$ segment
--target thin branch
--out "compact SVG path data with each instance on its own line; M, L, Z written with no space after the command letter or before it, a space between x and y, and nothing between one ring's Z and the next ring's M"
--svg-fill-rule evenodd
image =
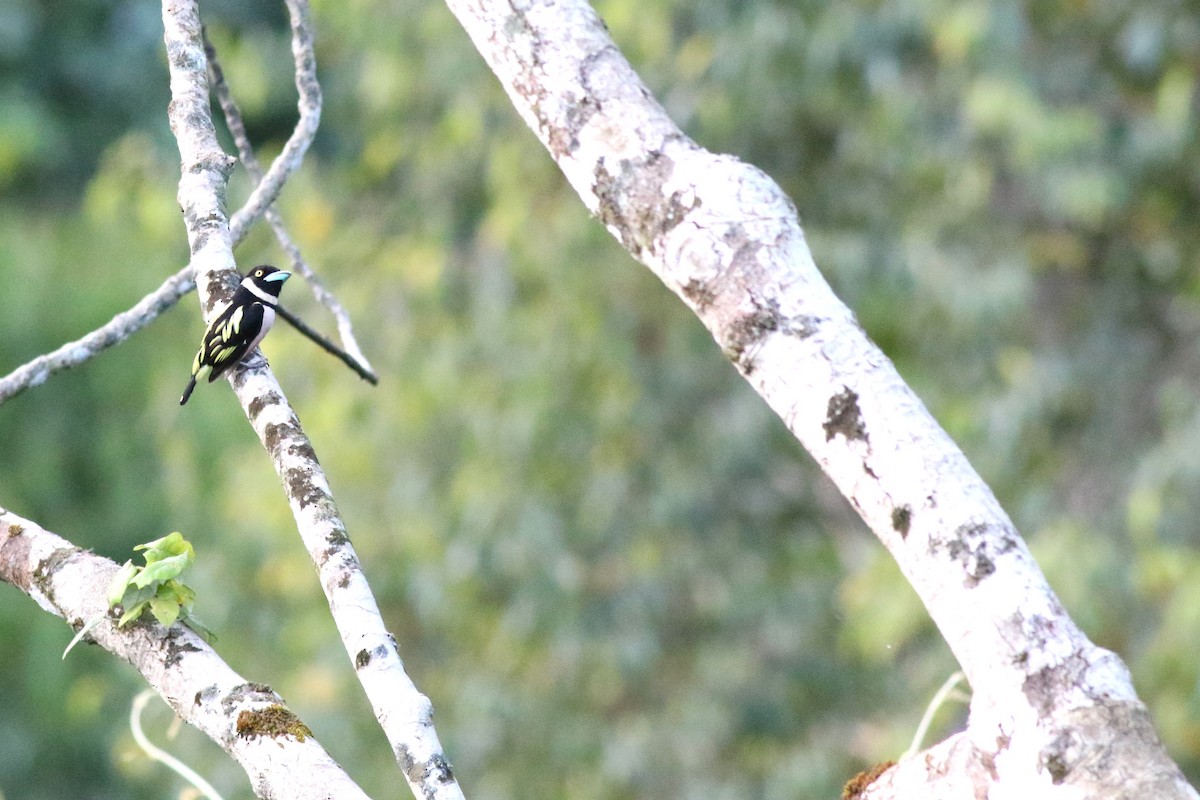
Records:
M189 766L166 751L151 742L143 729L141 719L144 710L149 701L156 693L149 688L137 694L132 702L129 720L131 732L136 743L151 760L159 762L191 784L201 794L211 800L224 800L218 791L202 776Z
M179 299L195 287L192 269L189 265L168 278L158 289L147 295L130 309L116 315L109 322L81 338L63 345L51 352L33 359L0 379L0 405L28 388L40 385L54 373L83 363L109 347L122 341L148 324L177 303Z
M959 683L965 679L964 673L959 669L951 674L937 691L927 707L918 725L909 748L900 756L901 760L914 756L920 749L937 712L949 699L956 699L965 702L969 702L969 695L956 690Z
M239 731L239 720L252 719L269 709L297 720L278 694L260 683L251 683L232 670L206 641L185 626L177 624L168 629L149 618L119 630L109 612L106 589L119 567L116 563L78 547L30 521L0 507L0 580L25 592L45 610L60 617L77 629L86 620L101 618L87 638L133 666L180 717L210 738L242 766L259 796L322 800L330 797L365 800L366 795L335 762L314 737L274 736L258 730L252 738L244 726Z
M300 535L316 569L344 646L413 794L422 800L457 800L463 796L432 725L432 704L415 688L400 659L396 642L385 626L313 448L264 358L254 357L231 370L230 381L244 411L268 453L281 480ZM208 100L208 75L196 0L163 0L163 16L171 84L170 122L179 146L182 161L179 198L197 271L197 284L203 308L212 309L227 288L222 281L234 259L222 208L226 186L225 155L218 147ZM310 42L305 0L287 0L296 42ZM311 52L304 66L312 74Z
M340 360L363 379L374 385L378 385L378 377L367 369L354 358L307 324L300 318L281 305L276 305L275 312L303 335Z
M146 326L174 305L195 287L196 264L190 263L128 310L120 313L103 326L46 354L36 357L0 379L0 405L28 388L40 385L56 372L82 364ZM321 96L315 73L312 36L305 8L292 13L293 49L297 77L299 120L286 146L256 189L229 222L229 237L234 248L245 238L251 224L264 213L272 214L270 208L286 180L298 166L316 131L320 116ZM347 351L370 373L371 368L354 338L347 312L321 286L321 295L309 268L296 266L318 297L334 314L342 341ZM295 263L301 263L298 252L289 240L281 240L281 244ZM225 290L213 290L216 297L226 297L234 282L230 276L223 279ZM220 192L223 219L224 190Z
M265 216L282 248L287 254L294 270L300 274L309 286L315 298L330 311L335 320L344 349L338 349L323 338L313 340L335 355L371 384L378 384L378 379L361 350L354 335L350 315L312 269L291 237L276 206L272 204L265 209ZM243 117L226 80L214 47L203 30L210 81L223 112L227 127L238 149L240 159L251 179L256 182L263 181L263 172L245 129ZM311 338L310 329L293 316L285 316L291 323ZM319 86L314 90L319 103Z
M316 64L312 29L309 19L308 3L301 0L286 0L292 31L292 48L298 99L297 104L299 119L283 149L257 184L244 205L230 220L229 227L236 239L240 239L239 232L260 218L275 201L287 180L299 167L317 131L321 113L322 100L320 87L316 75Z

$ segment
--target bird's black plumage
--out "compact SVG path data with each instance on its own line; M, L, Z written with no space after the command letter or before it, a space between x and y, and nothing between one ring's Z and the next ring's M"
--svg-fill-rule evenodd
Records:
M199 378L207 375L209 383L214 381L254 350L273 325L278 296L290 273L281 271L270 265L260 265L247 272L230 301L211 321L207 327L192 366L192 375L180 401L181 405L186 404Z

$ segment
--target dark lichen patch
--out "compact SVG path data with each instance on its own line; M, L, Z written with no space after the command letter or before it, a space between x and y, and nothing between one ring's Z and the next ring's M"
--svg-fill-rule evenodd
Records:
M952 538L941 544L934 542L930 544L931 553L935 554L944 547L946 553L962 567L966 573L964 584L969 588L973 587L996 571L995 557L1010 552L1017 544L1014 533L1007 530L993 530L994 526L984 523L967 523L956 528Z
M243 711L239 713L236 725L237 737L252 740L260 736L275 738L290 736L301 742L312 735L311 730L292 712L279 704L274 704L261 709Z
M333 548L341 548L350 544L350 540L345 531L339 528L334 528L326 537L326 542Z
M527 36L535 36L536 33L523 13L514 10L514 12L505 18L503 25L503 31L506 38L511 39Z
M782 331L789 335L795 336L801 339L806 339L816 333L818 326L818 320L814 317L810 315L799 315L795 317L785 318L781 327Z
M557 126L551 127L548 133L548 143L551 150L556 156L567 156L579 147L579 133L588 122L600 109L599 103L592 95L588 94L569 105L566 113L565 126Z
M269 406L277 405L282 403L283 399L278 393L272 392L268 392L264 394L254 398L250 403L248 407L249 416L252 421L257 418L262 411Z
M396 752L397 762L411 783L419 784L424 780L426 773L425 769L406 746L402 744L397 747Z
M283 423L274 423L267 425L264 431L264 442L270 452L274 453L279 449L283 441L297 432L295 426L288 422Z
M214 152L210 151L200 156L188 171L195 173L206 171L213 171L227 177L232 171L237 162L235 158L223 152ZM211 225L216 226L225 223L223 212L219 219L215 213L208 217Z
M315 486L312 481L311 476L305 469L291 468L285 471L284 479L290 496L295 499L302 510L313 504L319 502L325 498L325 493Z
M1051 777L1053 784L1058 785L1063 783L1070 771L1069 765L1065 761L1060 753L1051 753L1044 759L1043 766Z
M886 771L895 765L895 761L889 760L876 764L852 777L844 786L841 794L842 800L858 800L866 791L868 787L872 784Z
M723 348L728 358L746 375L750 375L755 369L755 355L762 340L782 327L781 316L777 301L769 300L764 304L756 300L752 311L733 320L727 327Z
M913 513L910 505L905 505L893 508L891 516L892 526L903 538L907 537L911 524Z
M834 395L829 399L826 418L823 424L823 428L826 434L826 442L831 440L840 433L846 440L867 440L866 430L858 403L859 395L849 388L844 386L842 391Z
M428 783L443 784L454 781L454 775L451 765L441 753L437 753L430 757L428 763L422 763L411 754L407 747L401 745L396 748L396 758L398 764L404 772L411 784L422 786Z
M1059 785L1066 781L1082 754L1080 744L1076 739L1074 732L1064 731L1059 733L1049 745L1039 753L1038 759L1040 767L1049 774L1054 785Z
M66 548L57 548L39 562L32 573L34 582L47 596L52 596L50 580L57 572L65 562L81 551L77 548L70 547Z
M452 782L455 780L452 766L442 753L438 753L431 756L428 772L434 782L443 784Z
M1082 654L1075 652L1059 662L1042 668L1027 675L1022 685L1022 691L1030 705L1043 717L1051 714L1062 697L1073 688L1080 686L1091 665ZM1040 631L1040 635L1035 633L1035 639L1045 640L1057 634L1048 624L1049 620L1036 616L1025 621L1024 628Z
M306 439L300 442L287 446L287 453L291 456L301 458L319 464L315 451L311 445Z
M684 297L701 311L705 310L715 302L717 295L709 282L699 280L695 278L691 278L680 288Z
M194 699L194 704L197 705L210 701L215 698L219 690L217 684L211 684L196 692Z
M235 707L250 702L258 702L277 703L280 699L269 685L255 682L246 682L233 687L221 701L222 707L227 714Z
M383 658L387 656L388 652L387 648L383 645L378 645L369 651L365 648L359 651L356 655L355 661L356 669L361 669L367 666L376 658Z
M594 168L592 189L597 198L597 216L608 227L615 230L622 243L636 255L653 250L656 244L691 212L701 205L700 200L692 195L686 203L682 190L665 195L663 190L674 169L674 161L661 151L654 151L643 160L623 159L611 167L606 159L601 159Z
M201 648L189 640L179 641L183 631L177 628L170 628L166 640L166 654L164 660L164 664L169 667L175 667L187 653L200 652Z
M207 282L208 312L210 316L217 307L229 302L233 292L233 287L236 282L235 272L227 270L213 272L208 272L205 277ZM193 254L198 249L192 249Z

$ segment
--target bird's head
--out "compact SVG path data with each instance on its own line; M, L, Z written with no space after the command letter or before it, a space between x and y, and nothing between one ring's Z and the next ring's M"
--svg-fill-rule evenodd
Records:
M243 279L242 285L256 294L264 294L274 297L278 297L285 281L290 277L291 273L281 270L269 265L259 265L250 270Z

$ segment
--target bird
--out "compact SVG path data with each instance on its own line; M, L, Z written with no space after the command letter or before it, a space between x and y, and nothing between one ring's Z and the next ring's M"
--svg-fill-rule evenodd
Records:
M192 366L191 377L180 400L180 406L186 404L194 389L198 378L208 377L210 384L253 351L271 329L276 316L275 309L281 289L292 273L264 264L255 267L244 276L229 302L208 324Z

